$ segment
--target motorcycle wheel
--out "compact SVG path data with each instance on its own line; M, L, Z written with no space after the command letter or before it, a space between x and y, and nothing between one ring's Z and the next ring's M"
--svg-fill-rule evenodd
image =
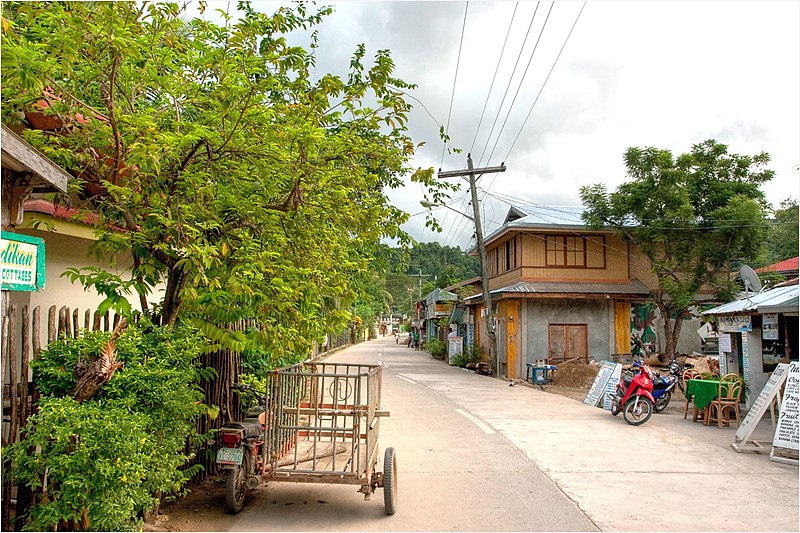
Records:
M628 424L636 426L643 424L651 417L654 409L653 404L649 399L642 397L637 398L635 397L629 400L625 405L623 409L623 415L624 419Z
M667 391L661 396L657 399L654 406L655 412L662 412L666 408L669 403L671 399L671 392Z
M247 493L247 478L250 468L250 460L249 455L245 454L242 465L226 471L226 486L225 497L227 510L232 514L236 514L243 509L245 500Z
M611 407L610 411L613 416L618 416L621 411L618 401L613 401L612 399Z

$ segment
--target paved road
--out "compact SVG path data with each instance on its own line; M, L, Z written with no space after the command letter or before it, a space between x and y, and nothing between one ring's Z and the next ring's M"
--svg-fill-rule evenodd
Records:
M350 486L322 486L282 483L271 484L251 499L245 511L228 521L231 530L378 531L480 530L485 531L533 530L538 531L798 531L798 467L769 462L765 455L735 453L729 445L735 429L706 427L684 419L676 409L653 417L645 426L633 427L603 411L523 384L511 387L506 383L447 366L424 352L395 345L393 337L385 337L338 352L333 359L343 362L383 362L384 368L383 404L392 412L381 428L381 447L396 447L399 467L399 507L396 516L385 516L380 488L369 503ZM765 421L757 428L758 438L769 440L769 422Z
M266 531L598 531L596 527L567 495L502 433L482 422L465 409L458 399L447 394L447 384L468 381L507 387L500 382L449 367L424 352L396 345L392 336L348 348L332 357L332 361L383 363L383 407L390 409L391 417L382 421L379 447L393 446L397 452L399 485L398 512L392 516L385 515L382 489L378 489L369 503L351 486L269 483L266 491L252 499L231 525L232 530Z

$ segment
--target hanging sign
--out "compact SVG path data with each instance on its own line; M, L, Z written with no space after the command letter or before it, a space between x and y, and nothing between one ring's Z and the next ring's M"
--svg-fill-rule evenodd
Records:
M43 239L9 232L2 232L0 242L0 276L2 280L2 290L17 291L36 291L44 288L45 282L45 245Z
M750 316L717 316L717 323L719 331L730 332L748 332L752 331L752 324Z
M763 315L762 324L762 339L767 340L779 340L778 317L778 313L767 313Z

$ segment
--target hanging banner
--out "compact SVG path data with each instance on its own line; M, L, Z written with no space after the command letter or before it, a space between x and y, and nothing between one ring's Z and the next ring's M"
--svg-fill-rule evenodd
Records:
M2 290L17 291L37 291L44 288L45 282L45 245L43 239L7 232L2 232L0 242L0 276L2 280Z

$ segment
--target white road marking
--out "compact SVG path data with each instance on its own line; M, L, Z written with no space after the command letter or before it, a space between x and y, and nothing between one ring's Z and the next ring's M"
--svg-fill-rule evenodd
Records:
M493 434L497 432L490 426L484 422L470 414L460 409L456 409L455 411L474 423L483 431L487 434Z
M398 374L397 377L411 384L416 384L416 382L410 379Z

